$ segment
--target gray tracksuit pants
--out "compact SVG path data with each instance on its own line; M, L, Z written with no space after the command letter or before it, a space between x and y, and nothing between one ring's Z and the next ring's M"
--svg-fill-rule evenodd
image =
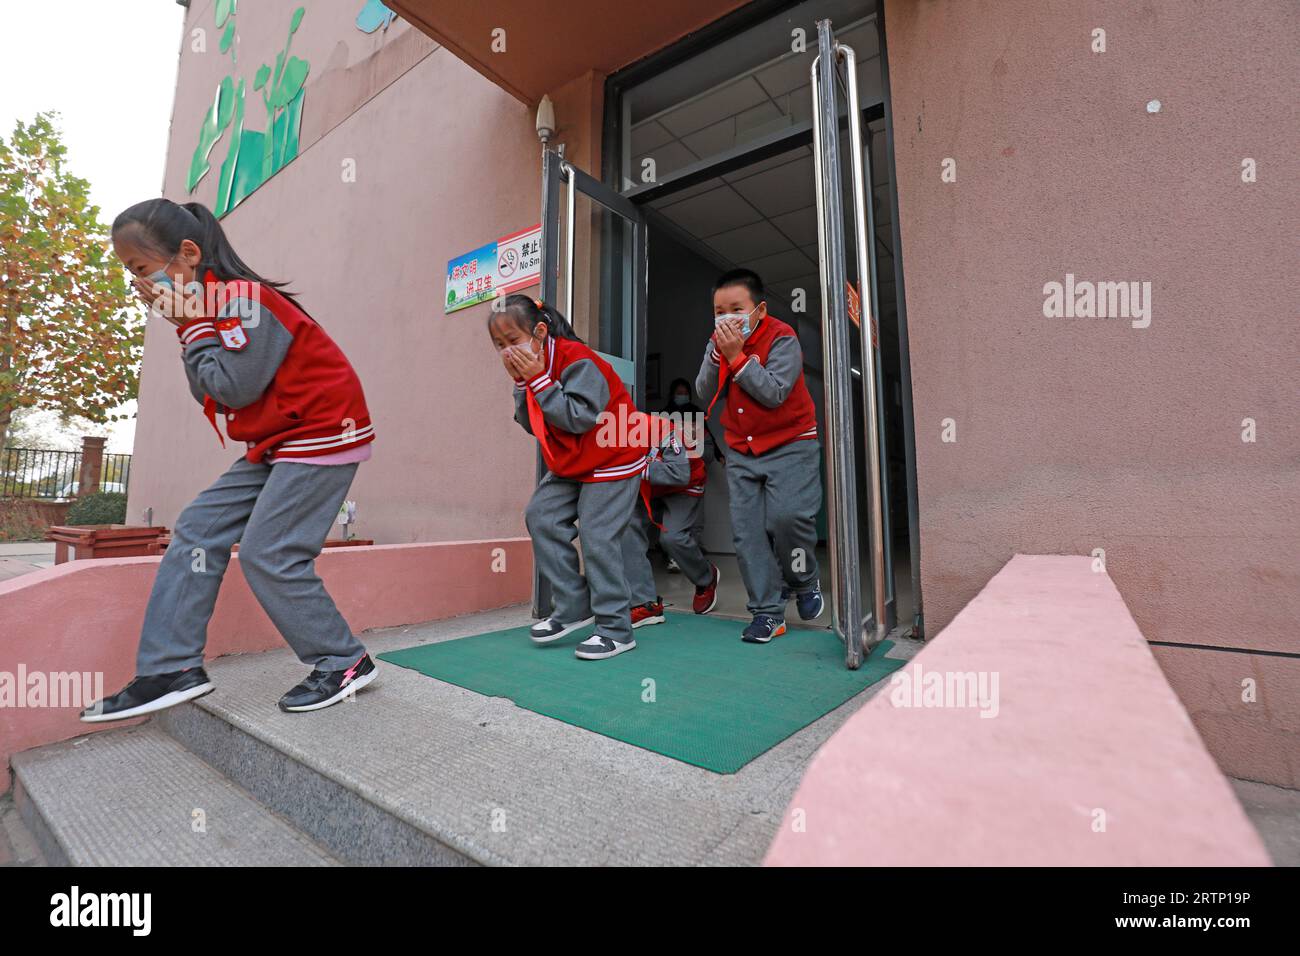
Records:
M142 676L176 671L202 665L207 628L234 543L240 543L240 568L259 603L302 662L325 671L346 669L366 653L315 573L314 564L359 465L310 465L287 461L272 465L240 459L181 512L157 574L146 611L137 658L137 674Z
M797 440L758 456L730 450L726 458L726 472L730 497L730 512L739 568L748 593L747 608L751 614L765 614L784 619L785 607L780 595L783 580L797 594L808 590L817 582L819 570L815 552L817 542L816 517L821 506L820 443L814 440Z
M697 586L707 586L712 580L712 567L699 546L695 526L702 511L703 498L680 493L655 499L663 504L661 543L669 556L676 560L684 575ZM623 540L624 562L629 587L631 604L635 606L657 600L658 596L652 568L647 552L649 547L649 520L639 499L633 506L633 513Z
M632 639L628 585L624 569L622 539L639 494L641 475L615 481L581 482L546 474L536 489L526 509L526 523L533 542L534 559L541 574L551 583L554 601L553 618L567 624L594 616L596 632L622 643ZM583 566L581 570L573 542L584 528L581 540Z

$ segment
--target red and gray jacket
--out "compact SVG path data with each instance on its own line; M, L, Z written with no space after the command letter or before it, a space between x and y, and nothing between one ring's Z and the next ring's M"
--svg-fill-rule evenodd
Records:
M622 382L611 366L591 349L577 340L547 336L544 350L545 368L533 378L515 385L515 420L538 439L546 466L555 476L586 482L622 480L640 474L646 466L645 447L632 444L625 424L636 410Z
M224 415L229 438L247 443L246 459L259 462L269 454L276 459L303 458L332 454L372 442L375 436L358 376L340 349L311 317L272 287L242 280L221 282L209 271L205 278L205 316L187 321L177 328L190 389L225 445L215 416Z
M671 419L649 414L651 432L650 447L644 481L651 499L680 493L695 497L703 497L707 470L700 448L696 448L694 457L683 443Z
M741 358L734 370L717 351L713 339L709 340L696 382L698 395L713 395L708 412L729 387L727 402L721 418L728 446L737 451L759 455L797 440L815 439L817 435L815 408L804 381L802 351L794 329L769 314L762 319L743 343Z

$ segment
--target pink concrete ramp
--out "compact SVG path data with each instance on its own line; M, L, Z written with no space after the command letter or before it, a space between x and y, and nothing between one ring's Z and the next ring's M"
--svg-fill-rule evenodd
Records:
M823 746L808 768L765 861L765 865L1270 865L1265 848L1165 679L1112 581L1085 556L1016 555L951 623Z

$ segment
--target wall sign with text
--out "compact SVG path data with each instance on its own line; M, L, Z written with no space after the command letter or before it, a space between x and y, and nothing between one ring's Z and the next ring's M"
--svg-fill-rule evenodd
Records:
M500 238L477 249L449 261L447 270L445 315L537 284L540 276L540 223L531 227Z

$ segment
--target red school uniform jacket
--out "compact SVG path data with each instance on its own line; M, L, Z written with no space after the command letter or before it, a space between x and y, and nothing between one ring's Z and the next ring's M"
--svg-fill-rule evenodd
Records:
M651 431L651 450L644 480L651 498L658 498L680 493L695 497L703 497L707 474L706 464L702 456L691 456L677 434L672 420L655 415L649 415Z
M706 351L705 366L711 364L717 368L717 387L709 411L730 384L727 403L721 418L728 446L735 450L759 455L797 440L815 439L817 435L815 408L805 383L797 335L792 327L768 313L742 344L743 358L733 370L711 341ZM697 384L706 377L703 369Z
M246 459L256 463L269 455L279 459L312 457L336 453L371 442L376 438L359 379L346 357L319 324L287 298L269 286L241 280L221 282L209 271L206 276L204 314L177 327L192 394L204 404L204 412L221 438L215 415L224 414L228 437L247 444Z
M544 370L525 382L516 382L516 420L538 440L546 466L555 476L586 482L622 480L636 475L646 468L645 446L632 443L626 424L636 410L622 382L609 364L586 345L575 340L546 336Z

